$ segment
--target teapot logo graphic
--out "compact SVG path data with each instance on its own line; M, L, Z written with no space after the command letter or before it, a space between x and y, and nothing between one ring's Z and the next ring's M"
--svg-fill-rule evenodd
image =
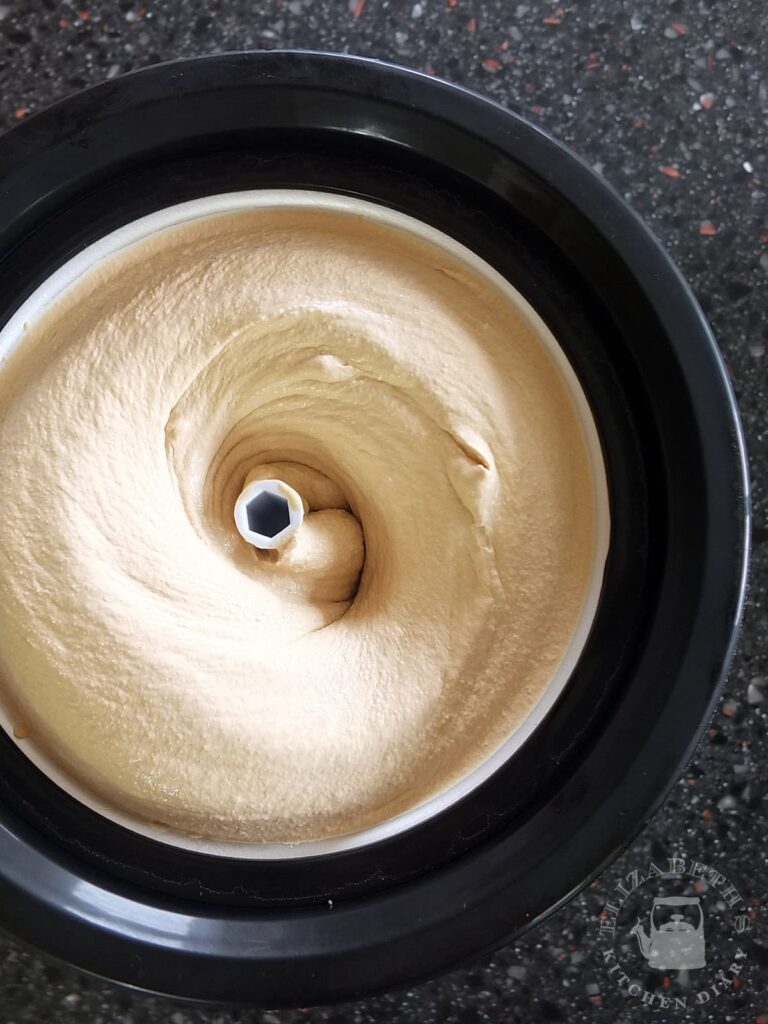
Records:
M650 914L650 936L646 931L639 918L629 933L636 936L641 953L651 967L660 970L687 970L703 968L706 964L703 912L699 897L672 896L655 898ZM694 921L690 921L679 908L693 908ZM672 908L668 921L664 919L664 912L661 908Z

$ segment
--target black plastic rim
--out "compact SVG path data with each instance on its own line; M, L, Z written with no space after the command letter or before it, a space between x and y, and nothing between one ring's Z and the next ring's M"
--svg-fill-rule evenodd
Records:
M153 991L194 998L299 1006L339 1000L428 976L509 940L565 903L620 851L662 801L707 723L731 654L744 595L749 521L746 462L735 402L712 334L687 286L652 235L614 192L581 161L539 129L485 98L433 78L374 60L305 52L227 54L149 68L80 93L22 124L0 141L0 323L54 269L87 243L146 212L199 195L257 187L319 188L359 195L421 217L478 251L517 286L547 321L570 357L592 406L604 448L614 523L603 597L588 645L563 696L541 727L509 764L463 802L404 835L355 852L286 862L243 862L188 853L128 833L74 802L33 768L5 736L0 737L0 923L19 936L88 971Z

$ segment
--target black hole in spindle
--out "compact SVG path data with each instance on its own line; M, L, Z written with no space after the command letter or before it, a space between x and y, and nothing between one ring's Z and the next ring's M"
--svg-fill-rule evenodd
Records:
M270 538L275 536L287 527L290 523L290 511L288 502L285 498L270 492L264 491L247 503L246 510L249 529L254 532Z

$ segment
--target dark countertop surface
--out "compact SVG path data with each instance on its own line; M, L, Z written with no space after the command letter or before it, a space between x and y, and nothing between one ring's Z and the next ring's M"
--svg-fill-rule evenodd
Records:
M755 521L751 589L740 645L721 704L694 758L664 806L623 857L593 887L519 942L454 973L405 991L331 1008L268 1012L181 1004L124 990L54 963L6 938L0 939L0 1020L80 1022L216 1022L246 1021L357 1024L373 1021L466 1024L477 1022L705 1020L768 1023L768 930L764 919L768 888L768 828L766 824L768 685L768 27L763 0L419 0L230 0L0 0L0 120L7 127L75 89L153 62L232 49L298 47L358 53L393 60L468 85L521 112L567 142L614 185L654 229L688 277L714 326L740 403L751 459ZM662 1010L623 995L601 961L597 946L598 915L609 889L622 875L649 860L676 855L712 864L741 888L758 914L745 941L749 959L739 986L691 1010ZM657 973L646 986L663 985Z

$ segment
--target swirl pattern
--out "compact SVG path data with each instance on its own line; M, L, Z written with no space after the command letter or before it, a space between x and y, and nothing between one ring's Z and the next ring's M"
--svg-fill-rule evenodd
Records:
M579 417L557 368L530 323L503 293L448 251L363 216L320 209L267 209L215 216L164 231L108 260L66 291L28 331L0 374L0 474L5 482L5 515L0 537L0 647L4 701L37 744L64 770L116 808L186 834L223 840L293 842L353 832L419 804L476 766L529 714L563 657L580 617L595 555L593 475ZM306 512L301 528L280 552L255 550L234 529L233 505L247 481L279 477L301 494Z

